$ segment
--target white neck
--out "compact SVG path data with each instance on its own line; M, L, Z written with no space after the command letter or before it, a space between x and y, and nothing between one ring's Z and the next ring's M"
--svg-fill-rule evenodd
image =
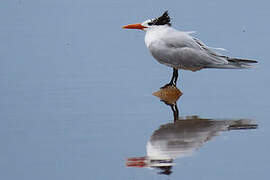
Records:
M167 30L171 30L172 28L166 25L167 26L156 26L148 28L144 31L146 31L145 39L145 43L148 48L152 42L153 43L154 41L158 41L163 37L161 36L169 31Z

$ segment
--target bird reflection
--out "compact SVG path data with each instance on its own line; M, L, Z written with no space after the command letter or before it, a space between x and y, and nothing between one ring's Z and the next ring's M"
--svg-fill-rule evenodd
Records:
M190 156L197 150L206 142L210 140L221 132L224 131L236 130L245 129L243 130L252 129L256 129L258 125L250 120L246 119L231 120L229 119L223 120L207 119L201 118L197 116L190 116L183 118L179 117L179 113L177 105L177 101L180 97L182 95L181 91L174 86L168 86L153 94L170 107L173 113L174 118L174 122L161 125L158 129L154 131L146 145L146 156L142 157L135 157L127 159L126 164L129 167L148 167L152 168L159 169L159 174L164 174L169 175L172 173L173 161L177 158L185 157Z

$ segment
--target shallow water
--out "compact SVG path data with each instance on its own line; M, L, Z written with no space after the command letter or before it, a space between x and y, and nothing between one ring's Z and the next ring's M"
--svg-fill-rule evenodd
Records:
M135 2L119 1L42 1L20 1L4 1L0 8L0 86L0 143L0 178L8 180L21 179L153 179L267 179L270 160L269 156L270 144L268 138L270 134L269 107L269 56L268 49L270 25L266 23L270 14L268 10L269 1L253 2L244 2L245 6L243 11L243 2L226 1L222 2L200 2L196 7L192 1L186 2L172 1L170 5L164 1ZM159 15L165 8L170 10L173 20L173 26L187 31L196 30L201 33L195 35L210 46L223 47L229 50L225 55L259 60L257 68L246 70L204 70L195 73L186 71L179 71L178 89L183 93L177 102L178 116L174 114L175 107L166 104L151 94L170 80L171 69L157 63L148 52L143 41L144 33L137 31L125 31L121 29L122 25L140 22ZM139 165L146 163L145 168L128 167L130 158L146 157L139 160ZM151 150L157 153L157 149L163 152L162 158L151 161ZM157 168L157 164L165 164L167 168ZM157 174L166 170L171 175ZM180 120L174 123L174 119L179 116Z

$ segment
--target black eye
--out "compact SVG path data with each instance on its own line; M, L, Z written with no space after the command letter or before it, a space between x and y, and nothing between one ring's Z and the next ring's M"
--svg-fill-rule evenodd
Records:
M149 22L148 25L153 25L153 22Z

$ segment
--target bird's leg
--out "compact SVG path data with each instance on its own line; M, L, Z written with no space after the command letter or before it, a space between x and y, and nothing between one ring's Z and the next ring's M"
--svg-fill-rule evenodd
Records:
M163 88L165 88L169 86L176 86L178 77L178 69L173 68L173 74L171 79L169 83L162 87Z

